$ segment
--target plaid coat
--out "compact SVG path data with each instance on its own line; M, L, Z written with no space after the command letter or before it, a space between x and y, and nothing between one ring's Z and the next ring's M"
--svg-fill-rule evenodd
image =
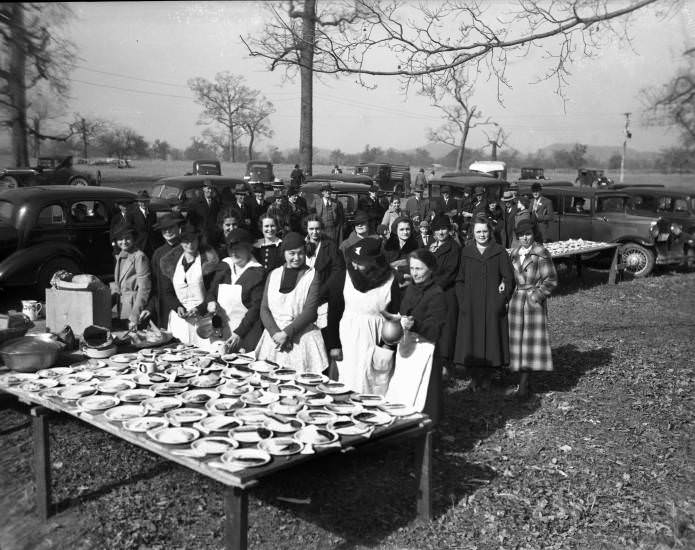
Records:
M514 371L524 370L541 371L549 371L553 369L553 364L547 326L547 308L546 299L557 285L557 274L549 252L540 244L534 243L521 265L518 245L511 250L511 257L516 283L516 288L508 309L509 327L510 369Z

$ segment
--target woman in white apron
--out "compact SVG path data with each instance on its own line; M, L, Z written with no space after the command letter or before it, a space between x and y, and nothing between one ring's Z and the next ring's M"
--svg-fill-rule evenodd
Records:
M400 305L400 322L405 332L396 352L395 368L386 395L388 401L413 406L429 415L436 425L440 421L442 402L442 361L440 355L441 343L446 341L443 334L456 328L446 326L446 305L443 290L433 280L433 274L437 266L437 260L433 253L425 249L419 249L409 254L409 268L413 283L405 289Z
M256 349L256 357L260 360L269 360L301 372L320 373L328 367L328 361L321 333L316 326L319 282L314 269L307 266L305 260L304 238L299 233L289 233L283 241L282 248L286 264L270 272L266 282L260 314L264 330Z
M235 229L226 234L227 257L222 260L218 266L208 293L208 312L222 316L223 323L223 334L226 352L247 351L255 348L261 336L262 328L260 317L260 309L264 290L265 272L262 266L252 257L252 248L255 240L252 234L244 229Z
M175 250L163 257L160 263L163 273L168 280L168 284L162 290L167 293L172 305L167 328L172 335L183 343L193 345L207 349L210 345L209 339L200 338L196 333L196 323L206 311L206 291L205 282L210 280L219 260L214 250L200 247L200 235L196 228L190 224L186 224L181 230L181 250Z
M326 337L328 306L328 280L345 269L345 264L342 253L338 249L335 242L326 236L324 232L325 227L321 218L315 214L311 214L305 219L306 241L306 249L307 253L306 264L314 269L319 279L319 304L316 325L322 332L325 343Z
M374 383L375 367L379 368L380 361L375 360L375 349L378 356L384 318L382 311L397 313L400 300L400 291L393 271L387 263L380 249L380 241L373 239L365 239L358 242L347 250L348 265L344 277L336 277L332 283L329 298L329 332L328 343L331 349L337 348L341 353L341 359L337 361L338 379L357 393L373 393L378 391Z

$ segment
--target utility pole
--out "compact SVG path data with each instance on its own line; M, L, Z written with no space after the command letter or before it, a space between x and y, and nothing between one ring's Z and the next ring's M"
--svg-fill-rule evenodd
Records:
M624 130L625 134L623 144L622 155L621 160L619 182L623 184L624 176L624 170L627 146L627 142L632 136L631 132L629 128L630 118L631 113L629 112L624 113L625 119L625 128Z

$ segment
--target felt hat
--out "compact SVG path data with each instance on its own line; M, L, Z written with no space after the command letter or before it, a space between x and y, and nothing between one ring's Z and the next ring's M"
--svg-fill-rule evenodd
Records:
M529 231L534 232L535 226L531 220L525 219L521 219L515 228L515 234L519 235L523 234Z
M287 196L294 196L299 194L299 187L295 185L291 185L286 188Z
M238 228L233 230L227 235L225 240L227 247L230 247L241 244L251 246L254 244L255 240L254 236L250 232L242 228Z
M502 202L510 202L514 200L514 196L512 191L508 190L504 191L502 196L501 198Z
M353 220L355 226L358 225L368 224L369 220L369 218L366 212L359 210L355 212Z
M347 249L347 258L352 262L362 265L372 265L384 261L385 259L381 251L381 242L377 239L367 238L359 241Z
M247 192L247 188L245 184L241 183L235 185L234 192L236 194L246 194Z
M322 184L320 188L321 191L332 191L332 187L330 183L331 182L326 182Z
M532 184L531 189L532 192L538 192L542 191L542 184L538 182L536 182Z
M449 185L444 185L440 187L440 193L442 194L447 193L451 193L451 189Z
M203 183L203 187L208 187L214 189L214 185L212 181L213 180L205 179Z
M474 189L474 194L477 195L484 195L485 193L485 188L482 186L476 186Z
M189 222L187 222L182 228L180 237L181 241L190 242L195 239L200 237L200 232L197 227Z
M139 201L150 201L151 198L149 194L146 190L141 190L137 192L137 195L136 200Z
M185 220L181 216L176 214L167 213L163 215L153 227L156 230L162 230L167 229L171 227L183 224Z
M263 185L264 184L255 184L253 187L253 193L260 193L264 194L265 193L265 189Z
M430 224L432 231L435 231L443 229L450 230L451 228L451 222L448 216L444 215L436 215Z
M428 228L430 227L430 223L426 220L422 220L419 224L419 227L422 228Z
M372 184L370 187L370 192L378 193L380 190L379 186L375 184Z
M124 237L129 234L134 236L136 232L135 227L128 223L124 223L117 226L112 233L112 237L114 240L118 240Z
M118 205L127 205L131 204L135 202L135 198L131 197L121 197L123 198L118 198L115 200L115 204Z
M305 244L305 239L301 234L294 232L289 232L284 238L282 242L282 251L294 250L299 248L303 248Z

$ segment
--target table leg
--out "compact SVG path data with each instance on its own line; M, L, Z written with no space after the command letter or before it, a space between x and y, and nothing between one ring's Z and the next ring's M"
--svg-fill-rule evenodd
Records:
M431 510L432 505L431 498L432 457L432 442L433 432L428 430L418 442L416 450L416 465L419 477L419 483L417 501L417 514L419 519L425 521L429 521L432 515Z
M609 284L615 284L617 281L618 268L620 253L620 248L618 245L615 249L609 272L609 276L608 281Z
M234 487L225 487L224 492L224 509L225 513L224 540L226 550L246 550L248 543L247 537L248 525L248 496L245 490Z
M42 520L46 520L50 516L51 498L51 482L49 436L49 422L47 416L39 412L32 410L34 458L35 479L36 487L36 503L38 515Z

